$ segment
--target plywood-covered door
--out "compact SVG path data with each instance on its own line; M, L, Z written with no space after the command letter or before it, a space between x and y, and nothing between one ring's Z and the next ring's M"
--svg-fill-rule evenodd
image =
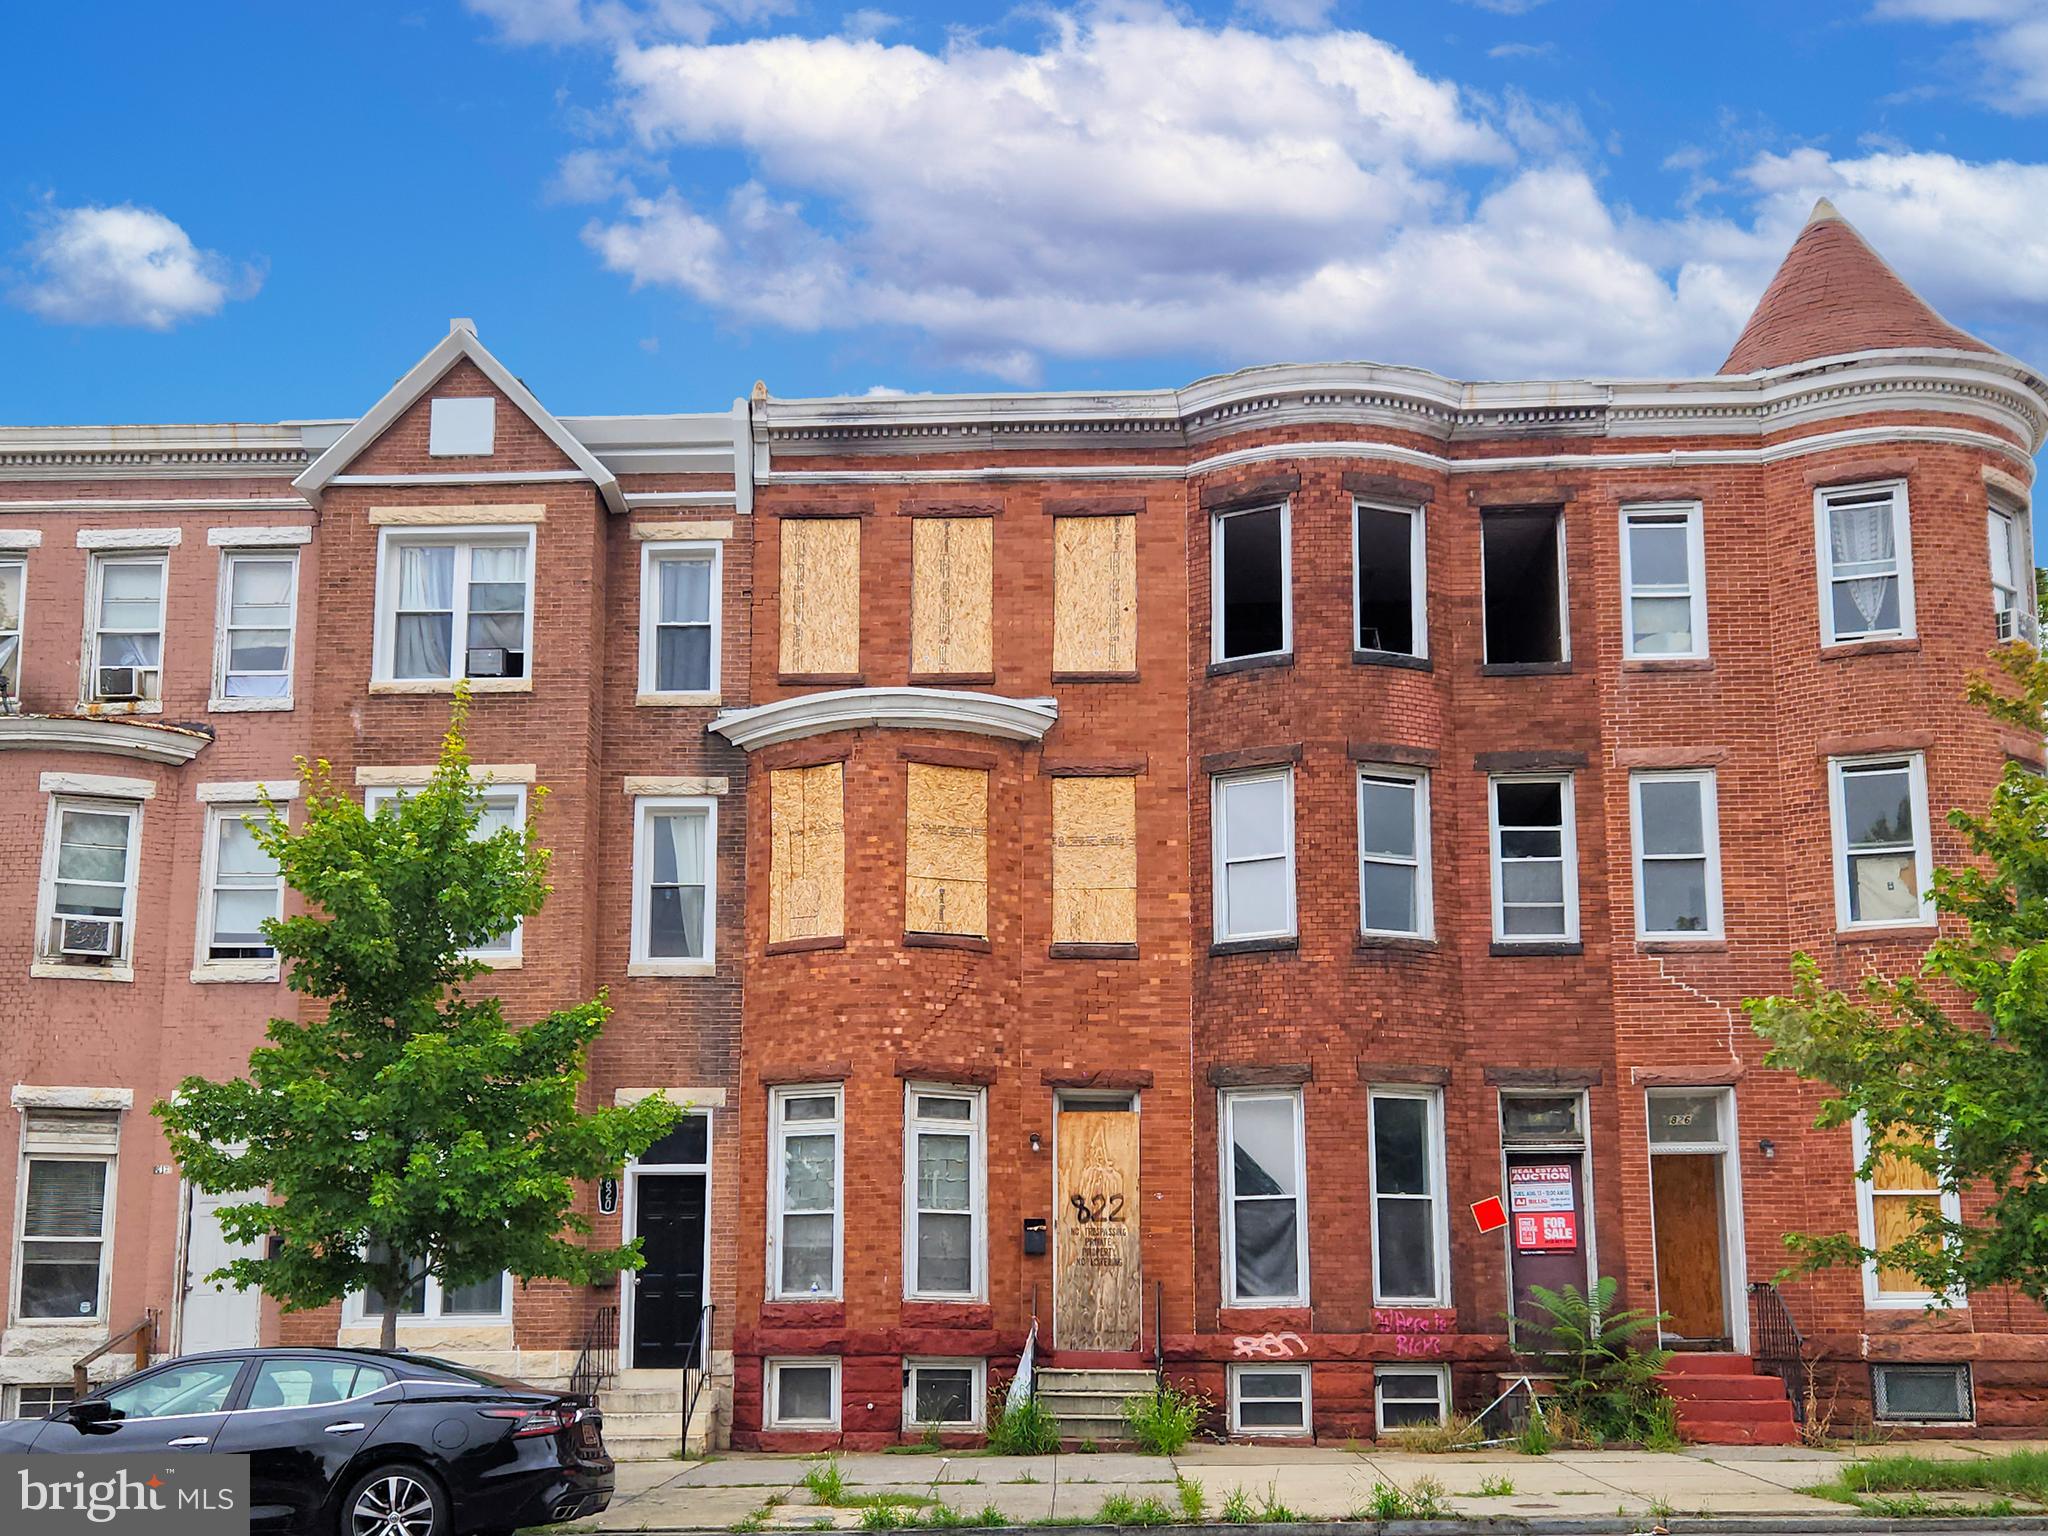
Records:
M1129 1102L1098 1106L1080 1101L1061 1105L1057 1126L1055 1251L1054 1344L1059 1349L1121 1351L1137 1348L1142 1319L1142 1288L1139 1241L1139 1116Z
M1726 1346L1728 1341L1722 1244L1721 1154L1715 1153L1683 1154L1663 1153L1651 1157L1653 1205L1659 1305L1668 1318L1663 1327L1665 1341Z

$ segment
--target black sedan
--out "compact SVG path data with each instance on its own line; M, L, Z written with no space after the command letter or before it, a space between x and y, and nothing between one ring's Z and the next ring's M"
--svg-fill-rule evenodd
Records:
M41 1419L0 1423L0 1453L226 1453L249 1455L251 1531L299 1536L455 1536L502 1532L595 1514L609 1505L614 1485L614 1463L603 1445L600 1416L583 1400L428 1356L372 1350L278 1348L187 1356L124 1378Z

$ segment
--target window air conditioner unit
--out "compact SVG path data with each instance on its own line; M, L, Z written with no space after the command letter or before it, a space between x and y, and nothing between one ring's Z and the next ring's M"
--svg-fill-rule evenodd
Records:
M132 666L103 666L97 670L96 697L103 700L118 701L140 700L140 670Z
M2020 609L2006 609L1996 613L1997 629L1997 638L2002 642L2018 640L2031 644L2038 644L2038 622L2034 616Z
M466 653L465 671L467 676L497 678L516 675L510 668L510 657L514 654L502 647L470 647Z
M60 917L58 921L58 948L60 953L69 956L108 958L114 954L117 928L116 919L101 918Z

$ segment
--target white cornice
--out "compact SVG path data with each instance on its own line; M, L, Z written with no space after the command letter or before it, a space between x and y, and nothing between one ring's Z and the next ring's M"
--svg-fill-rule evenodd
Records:
M708 728L747 752L782 742L840 731L879 728L954 731L1016 741L1037 742L1057 723L1058 707L1054 698L1017 699L989 693L912 687L869 687L799 695L748 708L722 712Z
M214 740L210 731L82 716L0 715L0 749L33 749L109 755L178 765L192 760Z
M146 498L124 499L104 498L0 499L0 515L11 513L46 512L250 511L255 512L284 511L307 512L311 507L301 496L246 498Z

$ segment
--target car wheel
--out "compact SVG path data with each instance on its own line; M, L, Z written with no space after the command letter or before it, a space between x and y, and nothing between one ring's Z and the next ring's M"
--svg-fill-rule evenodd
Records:
M421 1468L407 1464L395 1464L375 1469L352 1484L342 1504L338 1536L448 1536L451 1529L447 1503L438 1480Z

